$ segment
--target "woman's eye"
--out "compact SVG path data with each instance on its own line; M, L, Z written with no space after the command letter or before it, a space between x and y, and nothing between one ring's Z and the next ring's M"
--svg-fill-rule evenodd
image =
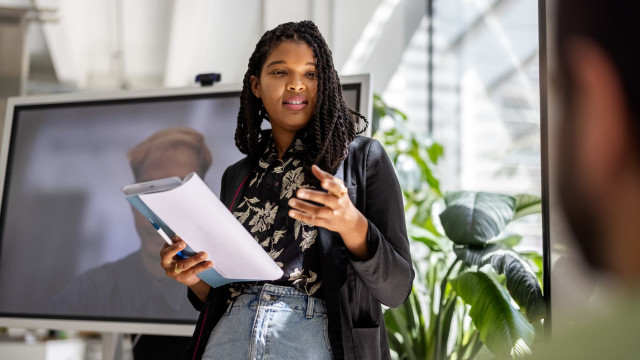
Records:
M317 77L317 73L315 72L309 72L311 73L307 73L307 76L314 78Z
M272 74L277 75L286 75L286 72L285 71L277 70L275 71L273 71Z

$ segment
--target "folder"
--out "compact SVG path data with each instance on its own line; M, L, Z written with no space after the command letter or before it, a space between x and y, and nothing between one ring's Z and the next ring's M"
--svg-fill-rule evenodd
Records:
M182 180L175 177L128 185L121 188L128 202L170 239L176 234L189 245L181 252L187 257L202 251L206 251L214 266L197 275L214 288L232 282L275 280L281 278L283 272L262 247L217 197L196 173L190 173Z

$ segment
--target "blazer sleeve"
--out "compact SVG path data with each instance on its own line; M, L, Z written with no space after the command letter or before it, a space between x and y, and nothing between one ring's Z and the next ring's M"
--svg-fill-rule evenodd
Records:
M204 307L205 303L202 302L188 286L187 288L187 297L194 309L200 312Z
M406 300L412 288L414 273L410 252L405 220L402 193L392 164L382 146L376 139L370 143L366 161L366 193L365 210L363 214L368 219L368 228L366 239L370 258L362 261L350 258L351 264L374 297L383 304L390 307L398 307Z

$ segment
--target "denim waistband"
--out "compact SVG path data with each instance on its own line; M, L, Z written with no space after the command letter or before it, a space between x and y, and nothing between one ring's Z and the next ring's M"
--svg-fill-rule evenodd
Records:
M228 312L234 304L241 305L237 303L245 304L253 306L258 304L254 301L258 300L263 305L286 302L291 308L304 310L309 317L312 313L326 314L325 300L316 297L310 296L292 287L269 284L262 284L249 286L243 289L243 294L230 302ZM255 300L243 299L246 295L253 296Z
M307 297L308 295L292 287L288 286L277 285L265 283L264 284L254 285L246 287L243 291L243 293L254 294L266 293L267 294L276 296L299 297Z

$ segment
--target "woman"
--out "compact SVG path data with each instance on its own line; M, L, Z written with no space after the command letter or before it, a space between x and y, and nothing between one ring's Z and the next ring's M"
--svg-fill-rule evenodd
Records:
M236 283L212 289L197 277L198 273L212 266L205 253L181 261L175 254L186 246L181 240L161 251L161 263L167 275L189 287L188 296L192 303L201 313L186 358L221 359L249 358L390 359L381 304L393 307L401 305L409 294L414 276L406 233L401 192L391 164L378 141L357 136L360 115L348 109L342 96L341 88L328 47L316 26L310 21L283 24L263 34L252 55L244 81L236 133L236 145L247 157L226 169L222 179L221 199L284 271L283 277L276 281L253 283ZM271 130L260 130L263 119L270 122Z

